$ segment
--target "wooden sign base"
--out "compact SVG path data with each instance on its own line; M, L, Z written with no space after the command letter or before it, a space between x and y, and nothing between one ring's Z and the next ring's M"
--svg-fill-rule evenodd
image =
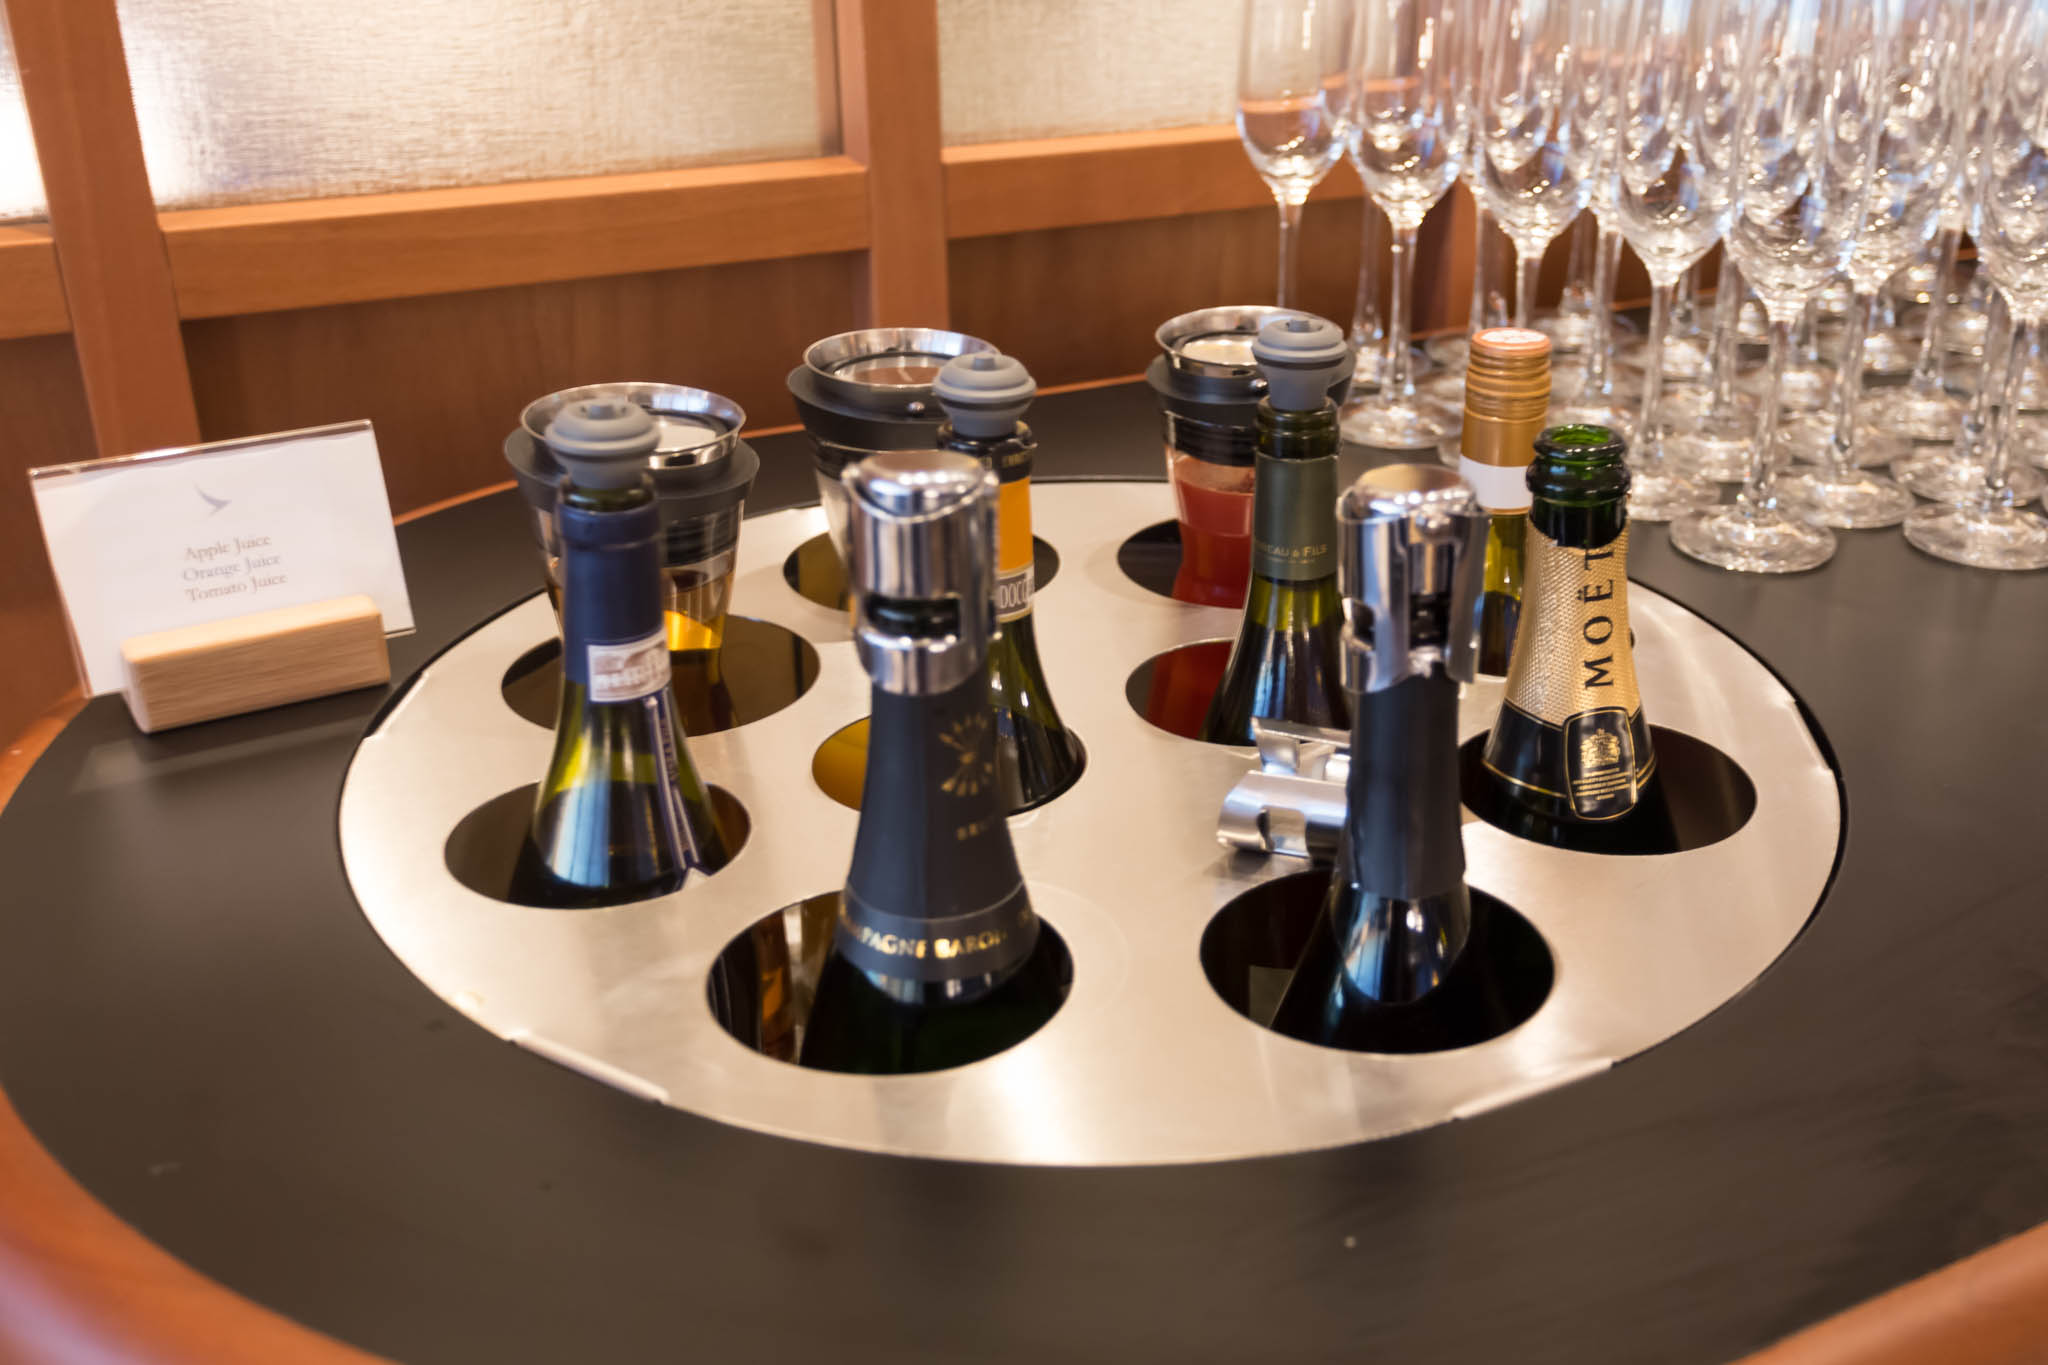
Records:
M356 595L132 637L122 643L124 695L137 727L148 733L388 682L390 669L382 617L370 596Z

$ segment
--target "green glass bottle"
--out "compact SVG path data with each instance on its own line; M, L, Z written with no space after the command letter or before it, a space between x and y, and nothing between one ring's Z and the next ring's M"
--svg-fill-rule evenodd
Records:
M941 369L933 390L949 417L938 431L938 447L971 456L996 473L999 482L995 593L999 632L990 647L990 678L996 725L997 779L1007 810L1014 814L1034 808L1065 792L1081 775L1084 757L1078 740L1062 723L1040 661L1033 618L1034 560L1030 480L1037 442L1020 418L1035 393L1035 384L1018 360L987 350L953 358Z
M1647 820L1668 824L1656 778L1656 757L1637 686L1627 608L1627 499L1630 481L1622 438L1603 426L1565 425L1541 433L1527 477L1532 498L1528 519L1523 617L1499 715L1484 750L1484 766L1501 790L1516 832L1548 842L1585 846L1584 832L1605 825L1641 829Z
M1342 334L1333 324L1316 317L1290 316L1266 323L1252 349L1268 389L1257 410L1258 448L1254 473L1252 575L1238 635L1200 736L1215 743L1252 744L1254 719L1276 719L1341 729L1349 724L1349 708L1341 686L1340 646L1341 617L1337 590L1334 510L1337 492L1338 413L1327 392L1334 377L1351 359Z
M1466 381L1459 470L1489 516L1482 592L1478 609L1480 633L1478 671L1495 676L1507 674L1520 618L1524 567L1524 540L1529 497L1526 473L1549 403L1551 341L1542 333L1528 328L1486 328L1472 335Z
M1065 999L1069 970L1055 938L1040 931L1011 843L1000 786L987 654L993 634L996 478L975 459L949 450L871 455L842 475L848 495L849 580L857 651L872 680L869 743L856 843L830 951L819 977L799 1056L803 1066L873 1074L931 1071L975 1062L1019 1042L1045 1023Z
M663 602L659 519L646 461L658 438L653 418L628 399L598 398L567 405L548 427L547 442L565 472L555 513L561 546L562 681L553 757L538 791L528 841L513 883L514 900L567 909L611 905L675 891L695 872L715 872L729 856L708 795L690 759L674 704Z
M1276 1032L1326 1046L1401 1053L1444 1045L1445 1018L1417 1005L1446 982L1473 932L1473 904L1464 877L1457 753L1458 685L1474 678L1479 588L1486 522L1468 486L1448 469L1399 463L1369 472L1348 488L1340 505L1346 681L1354 712L1344 825L1324 907L1272 1021Z

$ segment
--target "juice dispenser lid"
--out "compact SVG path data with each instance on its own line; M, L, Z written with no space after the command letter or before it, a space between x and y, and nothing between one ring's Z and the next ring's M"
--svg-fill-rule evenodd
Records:
M1246 429L1254 426L1257 403L1266 395L1266 381L1258 368L1251 350L1262 326L1277 319L1314 317L1303 311L1264 305L1237 305L1206 308L1177 316L1161 324L1154 334L1161 352L1148 366L1147 379L1168 411L1181 418ZM1329 397L1341 404L1349 389L1355 359L1333 381Z
M838 334L813 343L786 379L805 429L816 441L863 451L929 447L932 434L943 417L932 390L941 368L955 356L996 350L989 342L961 333L931 328L871 328Z
M593 399L628 399L652 419L657 440L643 460L653 480L665 525L719 511L743 501L759 469L758 456L739 435L746 418L740 405L716 393L686 386L643 381L623 381L580 386L550 394L525 406L520 427L505 440L504 453L527 503L544 512L552 509L563 470L544 440L550 424L568 405Z

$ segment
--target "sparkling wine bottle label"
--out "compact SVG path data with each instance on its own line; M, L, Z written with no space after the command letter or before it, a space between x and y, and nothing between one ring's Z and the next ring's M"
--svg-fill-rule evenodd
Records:
M1281 581L1308 581L1332 576L1336 573L1335 506L1339 486L1336 455L1306 459L1278 459L1261 453L1256 460L1253 522L1252 573Z
M637 640L613 644L588 644L585 648L585 664L590 700L594 703L616 703L633 701L667 689L671 678L671 666L665 627Z
M1484 758L1492 773L1516 786L1565 803L1579 820L1606 821L1629 814L1654 771L1655 759L1638 692L1627 612L1627 529L1607 544L1589 547L1563 547L1531 525L1526 533L1527 579L1523 592L1524 622L1507 685L1505 701Z
M898 697L875 688L867 776L853 864L842 894L836 940L839 950L861 970L927 983L1001 975L1024 963L1036 946L1037 922L1016 863L997 786L994 722L985 679L977 677L938 697Z

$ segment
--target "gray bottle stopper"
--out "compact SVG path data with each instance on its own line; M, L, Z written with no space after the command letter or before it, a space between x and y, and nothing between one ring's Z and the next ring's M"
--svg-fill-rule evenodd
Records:
M1018 359L988 350L956 356L944 364L933 385L934 393L958 433L967 437L990 438L1011 434L1035 395L1036 385Z
M1268 401L1279 411L1311 412L1320 410L1328 400L1328 391L1351 361L1351 354L1343 332L1334 324L1317 316L1294 316L1275 319L1263 325L1254 343L1252 353L1268 385Z
M543 437L550 451L565 470L569 483L588 488L629 488L646 474L648 460L659 445L659 428L652 415L629 398L621 395L584 399L566 405L550 422Z

